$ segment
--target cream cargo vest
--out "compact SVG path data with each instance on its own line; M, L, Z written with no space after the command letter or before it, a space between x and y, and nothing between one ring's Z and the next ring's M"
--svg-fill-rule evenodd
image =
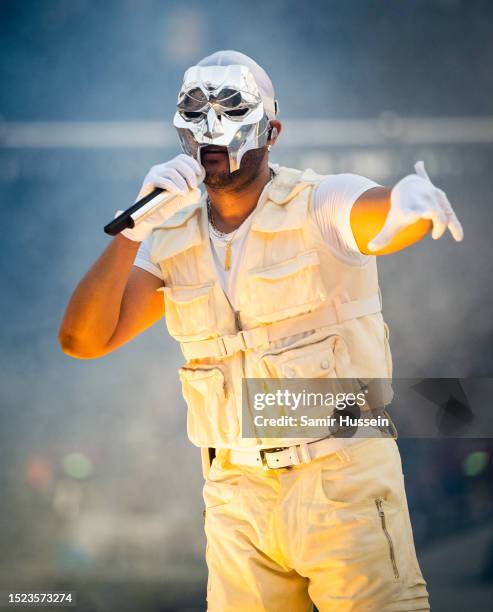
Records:
M376 262L374 256L362 267L344 264L332 254L323 239L311 211L313 189L323 177L312 172L281 168L257 205L238 271L239 311L233 310L216 276L209 236L205 193L199 203L184 208L154 230L151 239L151 258L162 270L164 281L165 320L170 334L180 343L186 362L179 372L184 397L188 405L187 428L190 441L201 447L250 447L260 444L262 439L241 439L242 378L310 378L343 377L390 378L392 368L387 329L381 313ZM268 446L276 447L276 440L267 439Z

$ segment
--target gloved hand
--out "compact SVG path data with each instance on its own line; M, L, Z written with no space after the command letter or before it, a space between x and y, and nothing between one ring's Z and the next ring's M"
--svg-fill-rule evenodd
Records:
M133 241L141 242L150 234L153 228L157 226L169 216L169 207L179 208L199 201L201 193L198 187L205 178L205 169L193 158L184 154L180 154L168 162L153 166L146 176L136 201L146 196L156 187L160 187L177 196L172 202L163 202L162 206L131 228L124 229L121 234ZM123 211L117 211L115 217L119 215Z
M461 241L463 237L463 230L444 192L433 185L424 167L424 163L420 161L415 164L416 174L412 174L405 177L396 184L392 190L390 198L391 206L383 227L377 236L368 243L368 250L377 251L387 246L399 231L421 219L430 219L433 225L432 238L436 240L442 236L447 227L456 241Z

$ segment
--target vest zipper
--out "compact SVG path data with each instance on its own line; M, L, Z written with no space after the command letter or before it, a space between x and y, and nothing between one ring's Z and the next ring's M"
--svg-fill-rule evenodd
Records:
M392 565L395 579L399 579L399 570L398 570L393 542L389 532L388 532L385 513L383 507L382 499L378 498L375 502L379 514L382 530L388 542L390 558Z

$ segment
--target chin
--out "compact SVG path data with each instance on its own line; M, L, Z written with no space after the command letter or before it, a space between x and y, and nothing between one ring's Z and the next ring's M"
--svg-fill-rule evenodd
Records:
M211 172L206 169L206 176L204 180L204 184L217 189L230 186L233 182L234 178L233 174L228 171L217 172L213 171Z

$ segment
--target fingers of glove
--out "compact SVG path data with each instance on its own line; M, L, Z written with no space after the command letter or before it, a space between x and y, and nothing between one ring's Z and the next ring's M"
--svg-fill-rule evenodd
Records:
M179 177L179 180L175 177L172 179L165 177L157 177L154 179L152 184L156 187L159 187L170 192L171 193L178 196L184 196L188 193L189 189L185 179L179 175L177 171L176 173ZM178 187L177 182L179 185Z
M417 175L427 180L431 183L432 182L425 168L424 163L423 161L419 161L415 163L414 167Z
M187 182L189 188L192 189L196 188L198 184L198 178L196 173L189 163L186 162L177 158L174 161L174 168L184 177Z
M451 234L456 241L462 241L464 236L463 228L460 222L453 212L453 219L449 221L448 228Z
M148 178L148 182L150 182L154 185L168 190L172 193L183 195L189 190L187 182L180 172L176 169L169 166L165 168L161 167L157 172L155 171L151 172Z
M174 180L176 177L176 186L179 191L184 191L184 182L186 183L187 189L196 187L205 177L205 171L199 163L191 157L184 154L180 154L171 161L156 165L151 168L144 180L144 186L151 185L156 186L160 186L161 179L169 179ZM173 188L173 192L178 191Z
M396 234L408 224L408 221L405 221L397 216L392 209L391 209L381 230L368 244L368 249L371 251L377 251L382 249L390 243Z
M432 238L435 240L439 239L442 236L446 229L448 224L447 217L444 211L440 208L434 208L427 211L422 214L422 218L431 220L433 225L432 234Z
M180 192L188 190L187 182L180 172L174 167L174 159L173 162L169 162L159 165L153 166L145 178L144 185L162 186L159 183L163 180L170 180L175 183L175 188L171 191L175 192L180 191Z
M436 224L432 217L433 224L432 238L437 239L442 235L447 227L456 241L461 241L463 238L463 229L445 193L440 188L435 188L435 194L446 217L446 224L444 229L443 226L443 220L440 218ZM415 170L417 175L428 180L431 184L432 182L425 169L423 160L415 163ZM423 217L426 218L432 218L430 217Z
M437 195L440 201L442 208L446 214L447 220L448 228L455 241L462 241L464 234L462 226L457 217L448 199L446 194L441 190L437 188Z
M197 184L199 184L204 180L205 176L205 170L201 164L194 158L188 155L184 154L179 154L174 160L180 160L184 162L192 169L196 176L197 176L198 180Z

